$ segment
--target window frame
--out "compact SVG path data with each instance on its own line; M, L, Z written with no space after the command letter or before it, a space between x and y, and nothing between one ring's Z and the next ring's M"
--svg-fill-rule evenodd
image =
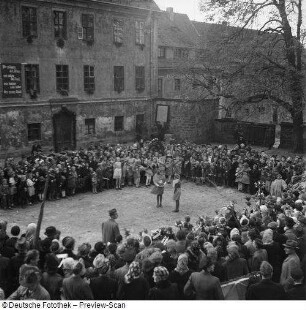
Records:
M114 91L118 92L119 93L123 91L124 91L124 81L124 66L114 66ZM120 73L119 75L117 74Z
M83 41L90 42L94 42L94 14L88 13L82 13L81 18L81 22L83 30Z
M174 51L174 58L180 59L184 58L182 59L188 59L189 57L189 51L188 49L180 48L175 48Z
M120 131L124 131L124 116L115 116L114 119L114 131L116 132ZM120 124L119 122L120 120ZM119 123L119 127L118 125Z
M86 118L85 121L85 135L95 135L96 132L95 127L95 118ZM90 130L91 128L92 130L92 131Z
M161 46L157 49L159 49L158 52L158 58L163 59L167 58L166 57L166 47L162 46Z
M136 20L135 23L135 41L136 45L145 45L145 33L144 29L145 27L145 23L144 21Z
M27 64L24 66L25 80L25 90L27 94L33 95L33 93L31 93L31 89L38 94L40 93L40 89L39 72L39 65L37 64ZM33 75L34 71L36 73ZM33 86L35 87L30 87Z
M175 78L174 81L174 90L176 91L180 91L181 89L181 79L177 78Z
M135 66L135 89L138 91L144 91L145 89L145 66Z
M22 5L21 8L22 29L22 33L23 37L27 38L31 36L32 37L38 37L37 25L38 21L37 12L37 8L35 7ZM25 10L27 10L29 11L29 15L27 19L25 17ZM34 16L31 15L32 9L34 13L35 12Z
M95 81L94 66L88 65L84 65L83 67L84 85L84 91L90 92L94 92L95 90Z
M54 38L59 39L61 38L66 40L67 38L67 15L66 11L57 10L53 10L53 22L54 34ZM60 22L60 15L64 15L62 17L62 25Z
M120 45L124 44L123 43L123 39L124 21L122 19L114 18L113 21L113 43Z
M67 91L65 92L69 92L69 67L68 65L64 65L58 64L60 65L56 65L56 91L61 93ZM66 83L66 88L58 87L61 85L65 85ZM67 76L63 76L66 71L66 70L63 69L67 69ZM58 70L59 67L62 70ZM63 81L68 80L65 82Z
M27 126L27 139L29 142L36 141L40 141L42 140L41 129L41 123L28 123ZM34 125L38 125L38 128L30 128L30 126L36 126ZM38 133L34 135L33 132L38 131ZM31 132L31 136L30 134Z

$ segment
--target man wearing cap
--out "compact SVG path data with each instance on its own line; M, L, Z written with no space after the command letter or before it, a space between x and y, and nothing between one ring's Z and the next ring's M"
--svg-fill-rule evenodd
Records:
M108 242L112 243L116 243L116 239L120 234L118 223L115 221L118 217L118 214L116 209L111 209L109 212L110 219L107 221L102 223L102 240L106 245Z
M300 260L297 254L296 255L296 251L298 244L296 240L294 240L288 239L285 244L283 244L285 252L287 256L287 257L284 261L282 266L282 270L280 279L280 283L283 285L285 290L287 290L289 286L293 284L293 280L291 274L291 270L297 266L300 266Z

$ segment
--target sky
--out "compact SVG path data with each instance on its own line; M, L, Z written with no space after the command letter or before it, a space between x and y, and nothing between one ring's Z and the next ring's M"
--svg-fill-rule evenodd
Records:
M166 10L167 7L173 7L175 13L184 13L188 15L191 20L203 21L203 16L199 9L199 0L155 0L155 3L159 6L161 10Z

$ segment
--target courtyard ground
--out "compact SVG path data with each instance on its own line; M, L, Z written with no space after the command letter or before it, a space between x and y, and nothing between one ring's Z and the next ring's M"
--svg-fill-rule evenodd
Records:
M45 209L41 232L42 239L46 227L52 225L61 231L61 238L69 235L75 237L77 245L83 242L88 242L93 244L101 239L101 223L108 219L108 210L115 207L118 211L119 217L117 220L122 235L124 235L124 230L129 229L131 233L136 234L146 228L150 231L165 226L173 226L177 220L183 220L186 215L190 215L193 223L197 220L198 216L213 216L216 210L227 204L232 200L237 201L237 209L242 209L245 205L245 194L240 193L233 189L217 187L210 187L203 185L198 186L190 182L183 181L182 187L181 206L179 213L173 213L174 205L172 198L173 189L171 185L166 185L165 190L163 204L163 208L156 208L156 196L150 193L152 187L148 188L144 187L139 188L131 187L127 187L119 191L113 189L107 190L97 194L87 193L55 201L47 201L45 205ZM23 209L16 209L9 211L0 210L0 219L5 219L9 222L8 233L11 227L16 224L20 226L23 233L27 225L32 222L37 223L37 219L39 214L40 204L36 204Z

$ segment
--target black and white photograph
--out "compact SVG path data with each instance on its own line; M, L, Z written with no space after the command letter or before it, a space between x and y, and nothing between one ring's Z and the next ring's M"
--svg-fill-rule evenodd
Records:
M261 306L304 308L306 298L306 0L0 0L0 309L49 309L53 308L96 309L100 308L141 309L201 307L256 308L258 300L267 302Z

